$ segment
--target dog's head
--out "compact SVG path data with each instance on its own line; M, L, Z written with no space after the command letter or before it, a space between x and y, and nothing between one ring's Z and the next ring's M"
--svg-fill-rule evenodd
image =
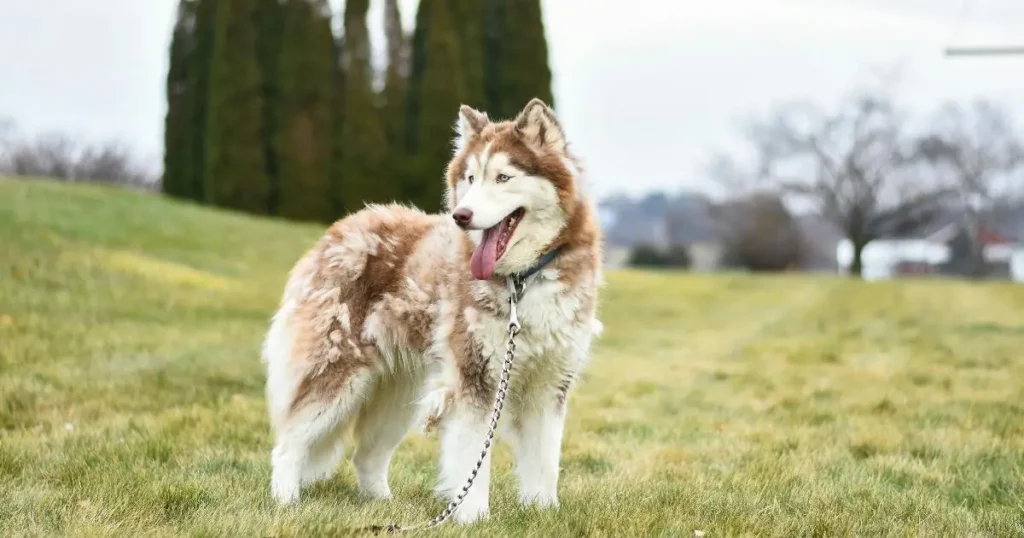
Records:
M447 170L447 205L455 222L468 233L475 246L470 263L473 277L487 281L495 274L506 275L525 270L535 263L554 243L568 223L576 196L576 169L568 153L566 137L554 112L542 100L534 99L511 121L492 122L486 114L464 105L460 109L456 125L457 132L455 155Z

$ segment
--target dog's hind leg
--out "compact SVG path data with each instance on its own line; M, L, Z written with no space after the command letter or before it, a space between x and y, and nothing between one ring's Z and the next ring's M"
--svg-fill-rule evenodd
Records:
M415 414L415 381L399 374L398 376L380 376L370 398L361 408L355 423L356 446L352 459L357 473L360 489L363 494L375 498L390 498L391 494L388 479L389 464L396 448L410 430Z
M337 470L345 451L344 435L346 429L343 425L339 425L310 448L307 463L302 472L301 484L306 485L331 478Z
M286 419L279 425L271 458L272 462L271 490L274 497L283 505L298 500L301 485L331 475L342 454L341 436L348 422L361 404L372 381L373 376L369 369L350 370L343 379L333 376L326 376L312 380L322 382L315 392L323 397L311 396L301 399Z

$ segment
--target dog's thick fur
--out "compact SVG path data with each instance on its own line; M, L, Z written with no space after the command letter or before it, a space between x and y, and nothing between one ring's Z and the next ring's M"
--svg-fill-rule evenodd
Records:
M463 105L458 114L455 154L447 169L446 215L430 215L400 205L372 205L333 224L319 242L294 266L263 345L269 413L276 439L272 454L271 494L283 504L297 500L301 485L331 476L343 453L342 438L354 433L353 459L361 491L371 497L389 498L388 467L395 448L416 423L441 429L440 493L448 499L457 494L482 449L506 346L510 298L504 275L522 272L555 247L562 247L557 257L529 280L518 309L523 331L517 336L516 358L499 435L512 441L523 503L556 507L560 452L567 397L587 359L592 338L601 330L596 314L600 269L600 236L593 208L580 190L581 168L567 146L565 134L552 109L536 98L512 121L493 122L484 114ZM526 211L488 281L472 278L469 259L485 230L499 223L519 207ZM488 514L489 456L455 518L470 523ZM472 211L472 222L456 225L450 213L461 207Z

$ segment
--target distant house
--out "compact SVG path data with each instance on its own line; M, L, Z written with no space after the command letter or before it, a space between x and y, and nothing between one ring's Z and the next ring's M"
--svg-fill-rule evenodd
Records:
M702 241L700 242L693 242L688 245L688 249L690 257L690 270L698 272L712 272L720 269L724 256L724 247L720 242L712 241Z
M862 254L862 275L867 280L881 280L912 275L967 275L971 264L967 257L971 243L969 234L959 218L952 222L947 221L934 228L914 236L879 239L868 243ZM1004 230L993 224L987 224L979 230L977 239L983 247L984 275L989 278L1011 279L1018 282L1024 282L1024 242L1019 231L1013 227ZM848 273L853 260L853 249L850 241L844 238L836 247L836 257L841 273Z
M927 238L891 238L872 241L862 251L862 275L865 280L883 280L902 275L919 274L937 274L939 266L949 260L949 247L942 243L933 242ZM839 273L848 274L854 258L854 250L851 242L844 238L838 243L836 250Z
M622 196L609 197L599 204L598 209L605 240L606 247L631 249L639 243L664 242L664 215L668 212L671 202L667 196L659 193L635 200Z
M658 193L635 199L622 196L609 197L600 202L598 208L601 225L604 232L605 263L610 267L619 267L626 263L633 248L641 244L663 249L681 245L686 247L690 256L690 269L699 272L721 271L728 263L728 235L732 229L749 217L749 209L743 201L732 200L724 203L716 203L703 194L684 191L673 195ZM838 270L835 253L842 234L831 222L814 214L800 214L791 216L800 240L799 259L794 269L834 273Z
M672 196L661 193L655 193L635 200L624 196L615 196L604 199L597 207L604 235L605 264L609 267L618 267L625 265L633 248L642 244L664 249L674 245L688 245L696 269L712 269L717 267L717 239L714 235L714 224L710 215L710 200L698 193L683 192Z

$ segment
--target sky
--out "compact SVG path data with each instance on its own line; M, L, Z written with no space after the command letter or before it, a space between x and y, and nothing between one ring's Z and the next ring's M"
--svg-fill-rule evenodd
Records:
M943 102L985 98L1001 102L1024 123L1024 56L948 58L942 54L946 46L1024 45L1024 2L1011 0L544 0L544 15L554 79L555 108L573 146L586 164L589 191L599 196L615 193L638 195L655 190L708 189L707 168L714 153L743 144L739 129L746 118L768 114L778 103L800 99L828 106L880 74L899 73L895 97L911 111L925 115ZM0 0L0 118L12 119L23 134L59 131L87 141L121 140L158 168L162 155L165 74L176 0ZM410 27L417 0L402 0L403 18ZM380 27L382 0L374 0L370 23ZM381 45L381 32L372 36Z

